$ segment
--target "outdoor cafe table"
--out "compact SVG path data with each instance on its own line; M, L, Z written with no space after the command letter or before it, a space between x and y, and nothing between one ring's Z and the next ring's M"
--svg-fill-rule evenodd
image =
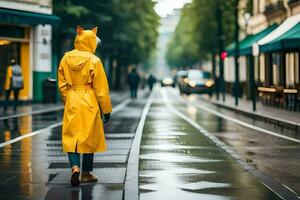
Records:
M275 88L265 87L258 87L258 91L262 94L263 99L263 101L264 99L266 104L271 104L274 99L276 93L276 89ZM264 98L265 96L265 99Z

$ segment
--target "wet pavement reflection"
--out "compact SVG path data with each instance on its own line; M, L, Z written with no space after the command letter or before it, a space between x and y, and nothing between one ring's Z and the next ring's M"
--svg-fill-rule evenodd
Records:
M62 152L61 141L61 126L49 129L45 129L39 134L5 146L0 149L0 186L1 188L0 199L11 200L21 200L62 199L66 200L71 199L80 199L85 200L100 199L121 200L123 195L124 182L128 155L134 134L147 94L145 94L137 101L131 102L118 112L113 114L110 122L105 126L107 143L109 148L107 152L95 155L94 172L99 178L98 184L84 184L77 188L72 188L69 183L70 179L70 170L67 155ZM60 123L62 119L63 111L51 112L42 114L28 115L13 118L6 120L0 120L0 143L6 142L10 140L33 132L47 127L52 124ZM128 98L128 93L115 96L111 101L114 107Z
M250 164L258 169L299 194L300 192L300 160L300 144L295 142L279 138L244 127L204 111L196 106L198 104L212 109L245 122L265 128L269 130L278 132L286 136L293 135L296 139L299 135L291 130L287 131L283 130L279 126L244 116L210 104L197 95L192 95L188 97L184 97L186 103L178 104L179 98L182 98L173 91L169 90L168 95L173 99L173 103L177 103L177 108L184 113L192 118L203 127L222 141L230 146ZM198 112L190 112L192 106Z
M141 200L150 200L166 199L179 200L186 199L190 200L197 199L213 200L240 199L258 199L264 200L281 199L261 183L253 176L247 172L234 160L226 153L189 124L185 121L171 113L165 105L159 95L157 95L149 111L144 129L141 147L139 173L139 187ZM190 114L192 118L197 119L198 113L198 108L190 107L184 107L185 111ZM177 109L184 106L178 102L173 100Z

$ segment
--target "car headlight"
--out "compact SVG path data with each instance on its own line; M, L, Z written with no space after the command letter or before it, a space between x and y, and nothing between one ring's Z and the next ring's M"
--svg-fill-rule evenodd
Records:
M187 78L185 78L183 79L184 83L188 84L189 83L189 79Z
M192 81L189 81L189 86L194 87L196 86L196 83Z
M163 82L164 84L168 85L173 83L174 82L170 79L164 79Z
M210 87L214 85L214 81L212 80L208 80L205 85L208 87Z

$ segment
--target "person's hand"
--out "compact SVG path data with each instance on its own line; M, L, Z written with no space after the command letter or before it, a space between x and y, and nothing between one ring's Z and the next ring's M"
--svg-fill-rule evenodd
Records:
M107 123L109 121L110 117L110 113L106 114L104 114L104 119L103 123Z

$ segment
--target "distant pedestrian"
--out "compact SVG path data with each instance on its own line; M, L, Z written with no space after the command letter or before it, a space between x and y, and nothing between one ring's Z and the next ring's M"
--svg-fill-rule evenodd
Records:
M21 66L18 64L17 63L15 59L13 59L10 61L10 65L8 65L6 75L5 88L4 86L5 92L5 97L4 108L4 112L7 112L8 103L11 92L13 91L14 96L14 100L13 109L16 112L19 99L19 94L20 90L24 88L24 84Z
M84 30L79 25L77 28L77 35L74 43L75 49L66 53L60 63L58 71L58 80L59 88L65 108L63 122L62 137L63 151L67 152L72 170L71 184L76 187L82 182L98 182L97 177L92 174L93 166L94 153L106 151L107 147L104 134L103 123L106 123L110 118L110 114L112 110L109 92L109 88L105 72L100 59L94 54L99 43L100 45L100 40L97 36L97 28L90 30ZM80 153L83 154L82 170L81 179L79 178L80 172ZM100 120L103 114L103 122Z
M132 98L137 98L137 93L138 87L140 80L140 78L135 68L133 68L131 72L128 76L128 79L127 80L130 87L131 97Z
M156 82L156 79L151 73L148 79L148 83L150 91L152 91L153 87Z

